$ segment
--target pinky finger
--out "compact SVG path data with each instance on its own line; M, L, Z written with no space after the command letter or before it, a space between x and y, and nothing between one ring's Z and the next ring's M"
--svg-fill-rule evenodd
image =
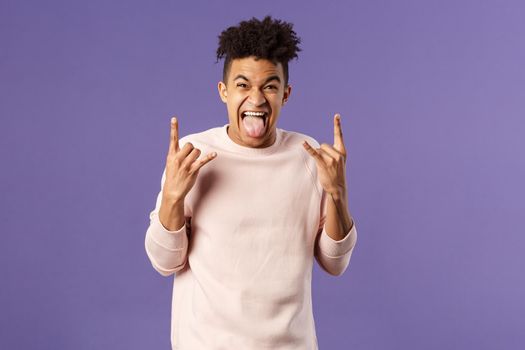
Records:
M321 150L320 148L319 151L315 149L306 141L304 141L303 144L303 146L308 153L315 159L320 162L324 163L324 159L323 158L319 153Z
M193 164L191 172L194 173L198 171L206 164L215 158L216 158L217 154L216 152L213 152L209 154L201 160L200 161Z

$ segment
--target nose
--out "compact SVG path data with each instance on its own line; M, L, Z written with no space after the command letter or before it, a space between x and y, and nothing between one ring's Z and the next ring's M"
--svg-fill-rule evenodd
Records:
M248 102L256 107L263 105L266 101L266 99L263 93L257 88L253 88L250 92Z

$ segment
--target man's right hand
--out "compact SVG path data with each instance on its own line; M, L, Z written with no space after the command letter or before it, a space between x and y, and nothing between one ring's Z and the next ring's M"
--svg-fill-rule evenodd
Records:
M190 142L186 143L182 149L179 148L178 123L177 117L172 117L171 123L170 141L166 164L165 181L163 186L162 201L161 207L159 213L159 218L162 224L169 230L173 230L181 228L184 222L184 199L195 183L200 169L217 156L216 152L212 152L202 159L197 161L201 151L193 146Z

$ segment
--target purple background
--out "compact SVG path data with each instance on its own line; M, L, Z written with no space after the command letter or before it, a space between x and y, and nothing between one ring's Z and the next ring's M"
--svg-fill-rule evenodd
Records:
M314 310L320 349L515 349L525 347L524 221L524 197L525 5L520 1L356 1L322 3L233 1L178 3L174 1L1 1L0 6L0 157L1 229L0 349L168 349L172 280L155 273L144 252L144 236L158 191L169 140L169 117L179 116L181 136L227 123L227 113L215 90L222 73L222 62L214 64L219 31L244 19L270 14L291 22L303 42L299 59L290 63L291 98L281 115L278 127L310 134L321 142L332 143L332 114L340 112L349 156L347 167L350 209L360 234L349 269L339 278L327 275L315 264L313 284Z

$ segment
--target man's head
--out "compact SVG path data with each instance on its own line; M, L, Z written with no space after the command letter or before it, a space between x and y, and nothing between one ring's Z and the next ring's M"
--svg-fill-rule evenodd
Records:
M222 32L219 37L219 46L217 50L217 60L225 57L223 72L223 81L218 83L218 88L221 99L227 106L229 121L228 134L233 141L244 146L258 148L269 147L275 140L275 130L281 107L289 97L291 92L291 86L288 81L288 62L298 56L300 39L292 29L292 24L273 19L268 15L261 21L254 18L248 21L241 21L237 27L230 27ZM257 112L264 112L262 117L256 116ZM251 116L246 116L246 112L253 112Z

